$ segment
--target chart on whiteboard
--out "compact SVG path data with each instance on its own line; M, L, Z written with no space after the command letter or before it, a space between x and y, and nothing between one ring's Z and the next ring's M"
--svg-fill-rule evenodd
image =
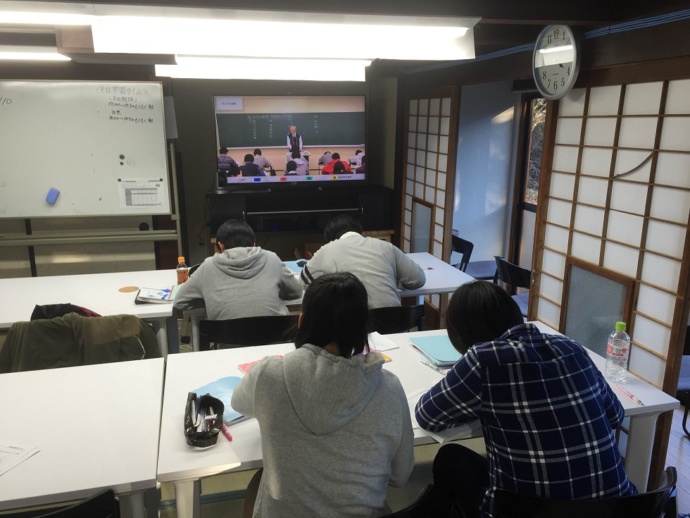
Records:
M154 179L118 179L120 204L120 208L137 207L149 207L160 206L164 204L166 193L164 187L163 180L159 178Z

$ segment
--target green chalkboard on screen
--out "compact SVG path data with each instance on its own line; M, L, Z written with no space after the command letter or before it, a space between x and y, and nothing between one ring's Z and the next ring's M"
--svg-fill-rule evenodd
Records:
M235 148L262 147L285 147L289 125L296 125L302 137L304 146L336 146L341 145L364 146L365 122L364 112L323 112L321 113L244 113L240 114L230 113L216 113L220 147Z

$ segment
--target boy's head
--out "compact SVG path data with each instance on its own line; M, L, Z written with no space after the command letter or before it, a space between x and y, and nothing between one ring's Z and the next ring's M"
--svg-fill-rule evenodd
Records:
M331 219L326 225L324 232L324 237L327 243L339 239L344 234L348 232L356 232L360 234L364 231L359 221L353 217L348 215L338 215Z
M253 230L245 221L232 219L223 223L218 229L216 235L216 241L221 251L238 247L253 247L255 244L255 235Z

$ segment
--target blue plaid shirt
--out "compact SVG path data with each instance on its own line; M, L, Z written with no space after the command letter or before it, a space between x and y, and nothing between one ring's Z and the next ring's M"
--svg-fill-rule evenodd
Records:
M510 329L495 341L476 344L450 369L446 376L419 400L416 409L416 418L422 428L437 431L477 418L481 420L489 464L491 482L482 502L483 516L492 517L493 491L497 488L554 499L593 498L636 494L636 489L625 474L614 434L624 415L622 406L582 346L564 336L544 335L532 324L523 324Z

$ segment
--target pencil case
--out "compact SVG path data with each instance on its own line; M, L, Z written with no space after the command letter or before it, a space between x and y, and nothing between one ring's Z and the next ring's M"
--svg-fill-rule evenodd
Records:
M188 445L199 448L206 448L214 445L217 441L218 435L223 424L223 417L224 407L223 402L209 394L199 396L193 392L188 393L184 417L184 431L186 439Z

